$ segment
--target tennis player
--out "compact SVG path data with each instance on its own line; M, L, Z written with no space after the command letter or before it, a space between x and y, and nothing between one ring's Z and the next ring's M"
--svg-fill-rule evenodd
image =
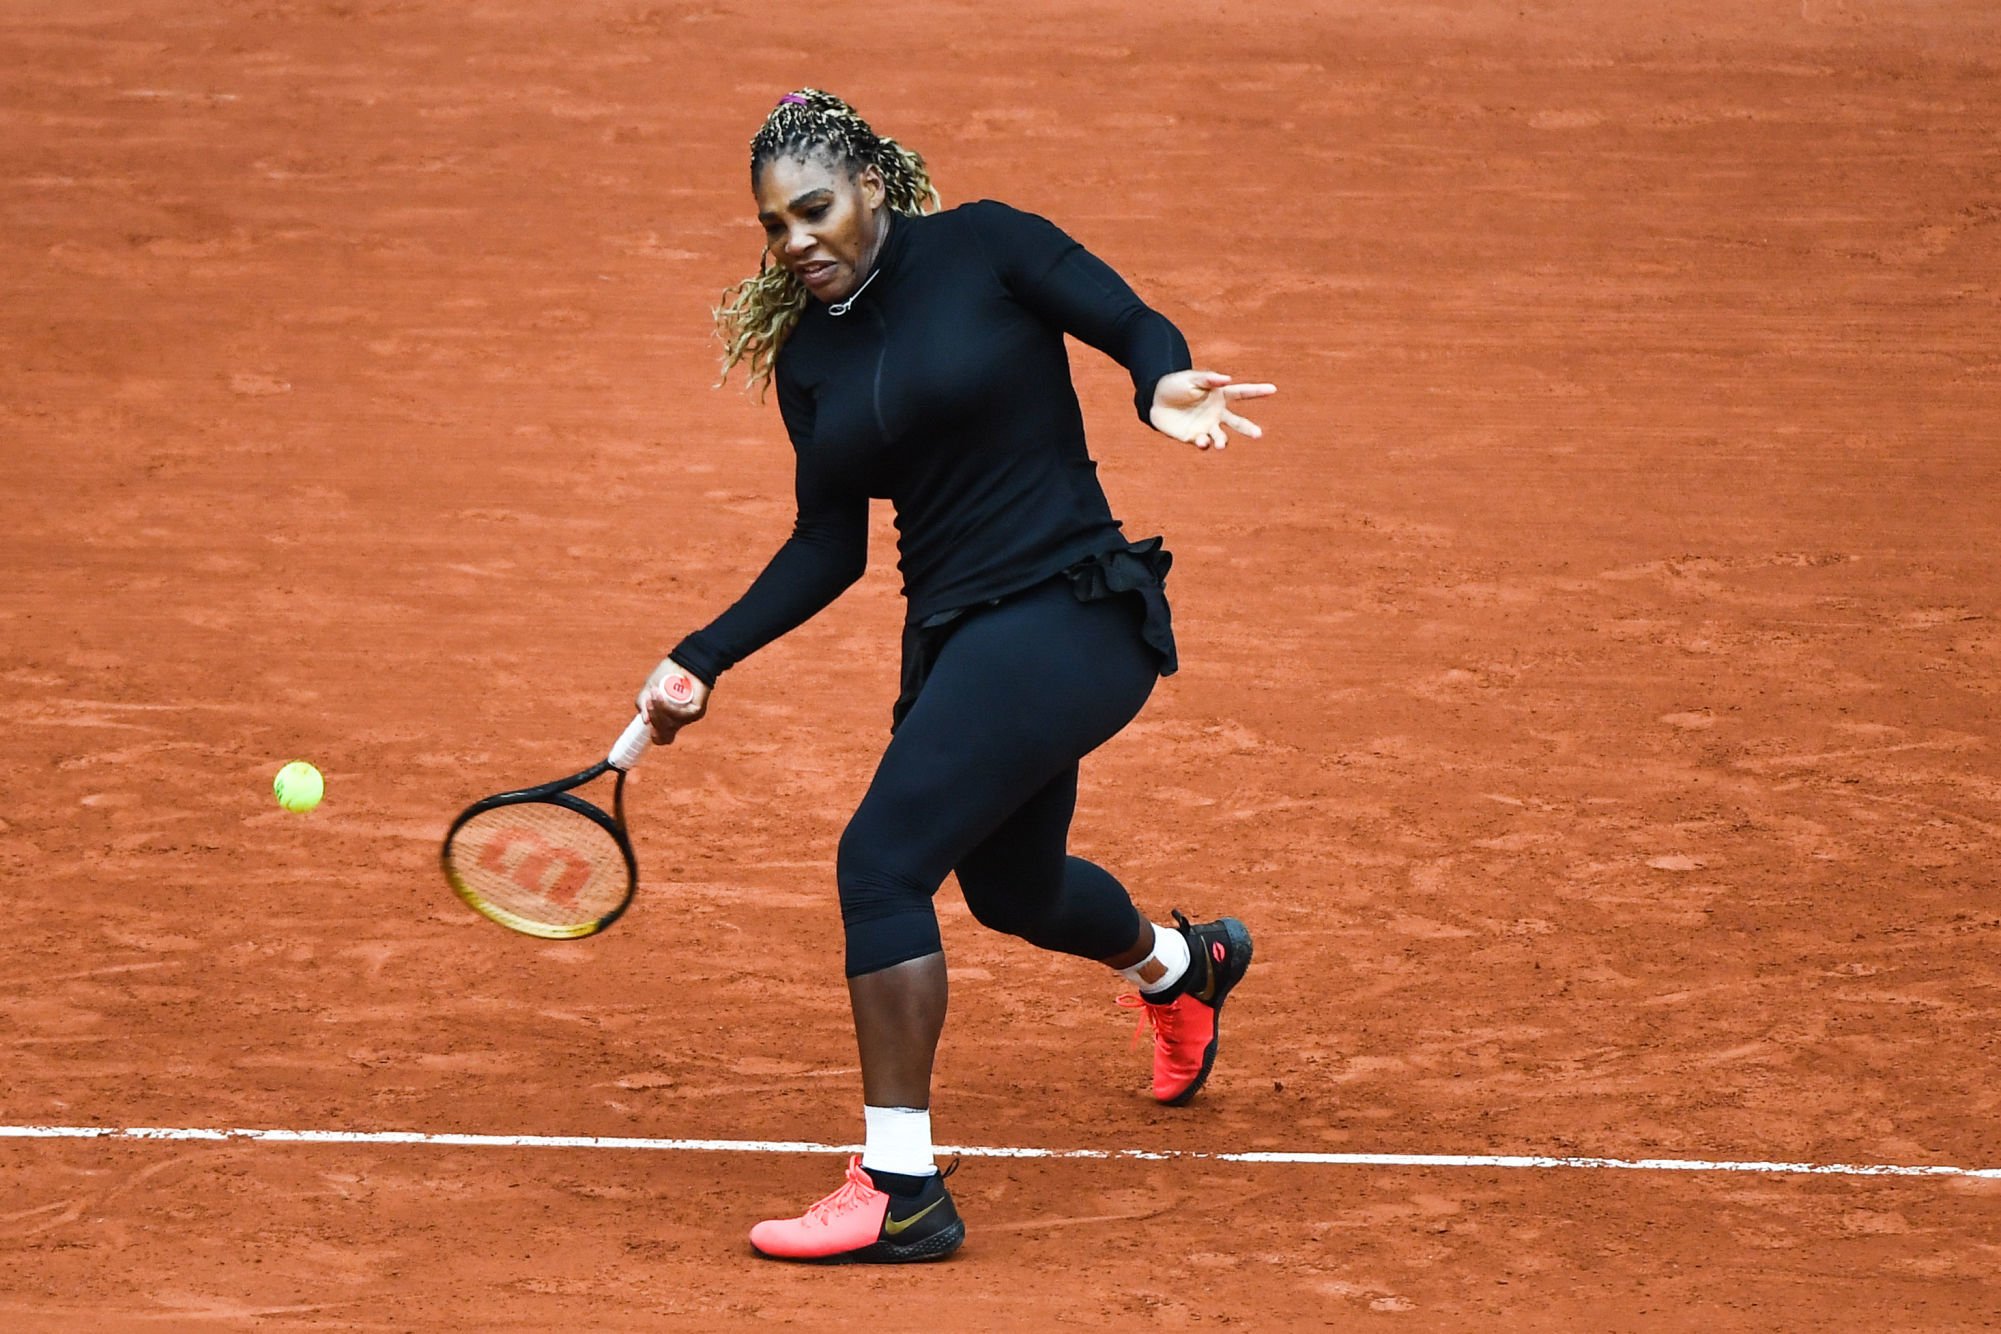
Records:
M728 291L717 317L727 371L741 364L755 383L772 383L797 458L794 532L733 607L673 648L638 696L661 743L705 714L711 690L727 669L824 608L864 572L870 498L894 501L907 616L891 742L838 847L836 872L863 1083L865 1147L840 1187L796 1217L759 1223L750 1234L758 1253L791 1260L897 1262L942 1258L960 1246L965 1229L934 1162L929 1082L947 1005L947 972L932 896L953 871L977 920L1042 948L1098 961L1129 978L1154 1035L1152 1095L1164 1104L1187 1103L1208 1079L1217 1051L1219 1010L1252 961L1251 935L1236 919L1154 925L1107 870L1065 852L1082 758L1126 726L1176 659L1163 583L1171 560L1158 538L1130 543L1111 514L1088 450L1063 338L1070 333L1130 371L1138 414L1158 432L1206 451L1261 432L1235 406L1276 390L1192 367L1184 337L1107 266L1045 219L987 200L943 211L920 156L875 132L841 99L810 87L782 97L751 142L751 181L766 246L759 273Z

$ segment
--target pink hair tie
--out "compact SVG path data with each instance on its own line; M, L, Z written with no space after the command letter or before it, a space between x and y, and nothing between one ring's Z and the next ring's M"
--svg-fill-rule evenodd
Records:
M795 93L789 93L782 96L779 100L779 105L791 104L798 105L809 105L808 99Z

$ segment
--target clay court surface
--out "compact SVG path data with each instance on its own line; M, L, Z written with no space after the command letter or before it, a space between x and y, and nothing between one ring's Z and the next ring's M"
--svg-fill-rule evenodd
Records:
M1604 1157L2001 1168L1995 855L2001 852L2001 23L1986 1L1437 4L839 3L131 3L15 1L0 11L0 821L0 1121L9 1126L233 1128L854 1142L861 1128L830 862L886 732L900 606L887 513L864 584L724 681L710 719L634 776L641 901L601 938L542 945L472 916L443 887L437 840L470 798L577 769L609 744L657 655L739 593L790 523L790 456L773 406L716 390L707 308L755 259L744 144L779 92L819 83L928 156L948 202L995 196L1056 218L1186 329L1201 364L1279 383L1262 441L1203 456L1142 431L1117 368L1077 359L1106 486L1129 533L1168 535L1184 668L1087 768L1076 845L1120 871L1150 913L1239 914L1258 939L1211 1088L1189 1109L1154 1107L1114 978L980 931L949 884L940 897L955 989L935 1108L942 1143L998 1147ZM19 1330L860 1328L1983 1329L2001 1322L2001 1179L968 1157L954 1183L971 1237L953 1262L906 1271L802 1270L754 1260L744 1230L837 1184L836 1155L0 1138L0 1326ZM319 812L280 812L270 776L298 756L328 773Z

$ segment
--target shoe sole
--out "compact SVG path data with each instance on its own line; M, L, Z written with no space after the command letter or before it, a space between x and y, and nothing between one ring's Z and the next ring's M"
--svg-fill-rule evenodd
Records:
M1173 1098L1161 1101L1162 1106L1182 1106L1191 1101L1204 1085L1211 1072L1220 1045L1220 1014L1228 995L1247 973L1253 958L1253 946L1249 930L1236 918L1222 918L1217 924L1223 928L1230 956L1236 957L1240 947L1242 965L1233 978L1228 979L1219 989L1211 1006L1216 1016L1211 1040L1205 1049L1203 1061L1199 1072L1189 1086Z

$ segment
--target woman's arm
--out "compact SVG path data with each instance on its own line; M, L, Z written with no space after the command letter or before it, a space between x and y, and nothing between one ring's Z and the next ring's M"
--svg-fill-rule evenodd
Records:
M867 498L862 496L831 498L815 494L802 478L800 486L800 507L793 531L741 597L706 628L687 636L670 655L711 687L720 674L818 613L863 575L867 561Z
M795 481L797 515L792 532L742 596L708 626L684 638L648 679L638 703L653 719L657 741L672 741L672 731L702 716L708 693L721 673L821 611L863 575L867 558L868 497L815 466L811 446L813 413L811 397L784 375L782 364L777 378L781 411L798 457ZM660 688L679 671L699 681L692 698L677 699Z
M992 267L1014 296L1043 319L1122 363L1132 376L1137 414L1157 431L1204 449L1225 447L1229 429L1257 439L1263 432L1253 423L1230 409L1235 402L1277 392L1271 384L1233 384L1230 376L1193 368L1188 348L1178 328L1145 304L1116 272L1047 220L990 200L963 206Z
M1148 420L1157 382L1164 376L1191 368L1189 349L1179 330L1165 317L1145 304L1119 274L1048 220L994 201L977 201L957 210L967 216L991 267L1016 299L1048 323L1112 357L1127 369L1135 387L1135 407L1142 421Z

